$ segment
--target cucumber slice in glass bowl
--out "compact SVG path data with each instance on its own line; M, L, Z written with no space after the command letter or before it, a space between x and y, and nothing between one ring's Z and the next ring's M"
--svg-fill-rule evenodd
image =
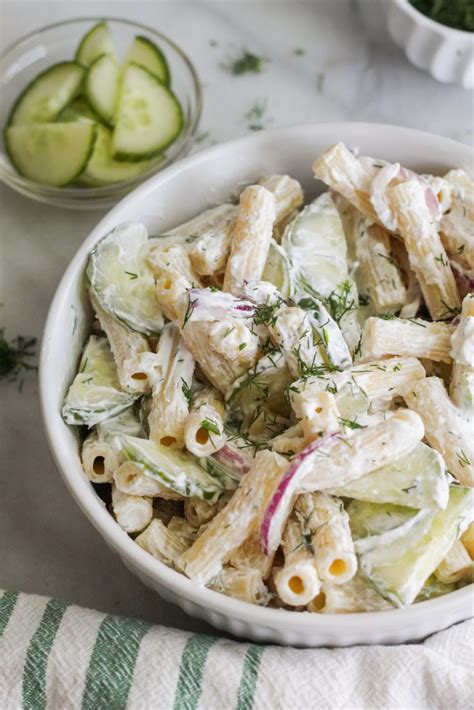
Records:
M104 123L110 126L114 124L114 114L119 90L120 78L120 70L116 61L110 56L105 54L100 56L90 65L85 76L83 90L86 99L92 109Z
M183 114L180 104L175 96L156 76L140 65L132 63L124 69L113 138L113 156L119 160L141 160L153 157L161 152L176 139L183 127Z
M18 170L19 158L12 162L6 148L6 140L0 141L0 180L22 194L41 202L66 208L86 210L109 207L153 174L173 163L192 147L202 107L201 89L195 69L185 53L167 37L154 29L129 20L82 18L53 24L26 35L4 52L0 58L0 83L2 87L2 99L0 107L0 125L3 130L11 125L43 124L90 121L96 124L97 139L92 158L79 176L69 169L69 155L67 159L67 180L35 179L39 161L35 156L33 168ZM151 131L145 130L154 155L143 157L133 144L130 155L112 155L116 148L112 139L114 122L113 89L118 67L114 62L120 61L119 74L123 73L131 60L134 67L135 59L150 80L159 89L145 92L145 98L154 97ZM165 120L160 116L160 136L155 136L156 90L164 94ZM85 75L95 82L88 86L89 100L85 96ZM139 106L131 118L142 120L144 115ZM173 88L171 94L164 82L169 73ZM117 89L117 105L122 94L120 80ZM168 107L172 106L172 127L170 131ZM90 70L96 60L95 71ZM129 152L126 145L121 152Z
M84 76L84 68L74 61L67 61L53 65L44 71L31 81L16 100L7 122L8 126L16 126L29 124L46 123L54 121L63 108L79 93Z
M160 79L162 83L168 86L170 85L170 70L166 59L162 51L154 42L143 36L136 36L132 44L126 59L126 64L135 63L140 65L145 68Z
M107 55L116 59L116 48L107 22L101 21L92 27L81 40L75 55L77 61L84 66L90 66L96 59L102 55Z
M87 271L87 275L95 295L104 310L114 317L123 322L131 329L149 335L160 333L165 322L155 294L154 276L146 261L148 249L148 232L142 223L129 222L119 226L101 240L90 255Z
M85 168L92 154L97 134L95 124L91 122L80 122L53 123L18 126L11 126L5 130L5 145L11 161L20 174L40 184L59 187L73 183Z

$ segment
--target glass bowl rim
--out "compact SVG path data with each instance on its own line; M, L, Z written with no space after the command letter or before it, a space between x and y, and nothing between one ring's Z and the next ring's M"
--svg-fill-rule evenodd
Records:
M194 91L195 107L195 114L194 118L178 138L182 140L181 146L172 160L165 160L157 165L158 170L152 168L148 171L128 180L114 182L108 185L87 187L57 187L45 185L25 178L19 174L5 170L0 161L0 180L23 193L35 196L39 195L61 201L61 197L70 199L77 198L79 203L90 198L98 198L103 199L123 196L128 190L140 184L181 157L196 132L202 112L202 89L200 79L194 64L186 53L167 35L144 24L123 18L108 16L85 16L63 20L40 27L22 36L6 47L0 54L0 62L6 59L10 53L27 41L48 31L83 22L112 22L131 27L156 37L163 41L173 48L184 62L190 74ZM6 151L1 152L6 155Z

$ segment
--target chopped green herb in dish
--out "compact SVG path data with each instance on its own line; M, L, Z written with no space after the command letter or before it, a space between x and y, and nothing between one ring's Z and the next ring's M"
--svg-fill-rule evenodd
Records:
M474 32L474 4L473 0L410 0L411 5L423 14L433 20L442 24L456 29L470 32Z

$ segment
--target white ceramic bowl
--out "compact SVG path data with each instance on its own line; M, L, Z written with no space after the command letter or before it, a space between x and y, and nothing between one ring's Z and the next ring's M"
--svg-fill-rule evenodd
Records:
M149 179L110 211L86 239L67 269L56 291L47 320L42 344L40 370L40 393L44 422L51 449L65 482L80 507L112 549L119 554L126 566L165 599L178 605L188 614L202 618L219 628L245 638L298 646L345 645L360 643L394 643L422 637L468 617L472 610L471 588L467 588L405 609L385 612L330 616L262 608L239 601L201 587L164 565L140 548L115 522L84 475L80 463L78 440L74 429L64 424L60 412L66 390L75 373L80 351L91 322L91 312L86 298L84 272L88 253L102 236L124 220L142 220L153 235L189 218L213 202L225 200L238 184L253 180L266 173L288 173L302 182L307 198L313 198L323 187L313 180L311 167L314 158L329 145L340 140L353 147L358 146L362 153L395 161L422 172L443 173L452 167L470 168L474 151L453 141L417 131L385 125L342 123L298 126L263 132L217 146L185 159Z
M410 61L419 68L426 70L438 81L458 84L467 89L474 88L474 33L451 28L435 21L426 16L412 6L409 0L384 0L387 4L387 15L388 27L390 34L394 40L405 52Z

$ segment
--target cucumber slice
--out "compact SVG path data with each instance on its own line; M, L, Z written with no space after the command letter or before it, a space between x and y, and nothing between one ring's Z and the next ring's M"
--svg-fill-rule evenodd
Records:
M287 366L283 354L278 350L274 350L261 357L253 368L237 379L231 386L226 394L226 402L228 407L245 415L253 414L258 407L283 416L288 416L290 412L288 402L285 396L285 389L293 379Z
M290 275L290 271L288 259L284 250L273 238L270 243L270 247L267 259L262 276L262 281L266 281L275 285L287 301L292 295L292 291Z
M96 186L103 185L130 180L147 171L154 165L159 164L159 159L134 162L117 161L112 158L112 132L106 127L99 124L97 127L97 137L93 152L85 170L79 177L80 184L87 186Z
M352 536L356 540L376 535L390 531L400 527L417 514L417 510L393 504L380 504L357 500L353 500L347 507L347 512L349 516Z
M133 63L128 65L124 71L118 105L115 128L113 135L113 156L119 160L143 160L157 155L176 139L183 127L183 116L181 107L173 93L145 68Z
M186 497L197 497L210 502L217 500L224 490L222 483L204 470L192 455L186 452L159 445L149 440L126 436L118 436L117 445L126 458L140 466L145 474L156 479L166 487Z
M338 211L330 194L326 192L309 204L288 227L282 239L282 245L287 254L296 290L304 296L308 286L319 295L326 297L342 282L348 278L348 271L346 259L347 249L344 232Z
M440 454L425 444L420 443L408 454L397 460L339 488L331 489L330 494L377 503L389 503L416 508L445 508L449 498L449 487L444 460Z
M114 115L118 96L120 77L120 70L115 60L108 55L101 55L92 63L87 71L84 81L84 94L93 111L109 126L113 125L114 119Z
M453 591L457 588L456 583L444 583L439 581L433 574L429 576L416 598L415 602L423 601L440 596Z
M11 111L7 124L9 126L13 125L17 126L30 124L47 123L54 121L63 108L78 94L85 74L84 68L75 62L63 62L50 67L40 74L25 88L16 101Z
M21 126L11 126L5 130L5 143L8 154L14 166L20 174L38 183L57 187L66 185L74 181L86 167L93 150L96 138L96 125L86 121L78 123L66 123L44 124Z
M355 545L361 571L376 587L381 594L399 606L412 603L420 592L426 579L434 572L453 544L467 527L474 517L474 490L453 484L450 488L449 502L445 510L435 511L428 510L420 511L406 523L397 529L371 537L356 541Z
M153 42L147 38L139 35L135 37L131 46L125 64L134 63L140 65L159 78L162 83L169 86L170 82L170 73L167 61L161 49Z
M145 436L142 424L139 417L139 411L136 403L121 412L115 416L106 419L97 424L97 431L98 437L104 440L110 440L120 435L126 435L141 438Z
M125 223L114 230L100 241L90 255L87 272L92 288L102 308L111 315L122 321L133 330L149 335L161 333L164 323L163 316L156 297L153 273L148 266L146 259L148 248L148 236L146 228L141 223Z
M61 111L57 118L57 122L68 122L87 121L98 122L99 120L98 116L94 113L88 103L82 98L80 97L75 99Z
M105 21L101 21L91 28L82 39L76 51L75 59L84 66L89 66L99 57L104 54L116 59L116 49L108 25Z
M132 404L137 397L121 390L117 376L115 361L106 338L92 335L86 345L81 358L78 371L69 389L63 406L62 415L66 423L76 425L85 425L90 427L118 414Z

